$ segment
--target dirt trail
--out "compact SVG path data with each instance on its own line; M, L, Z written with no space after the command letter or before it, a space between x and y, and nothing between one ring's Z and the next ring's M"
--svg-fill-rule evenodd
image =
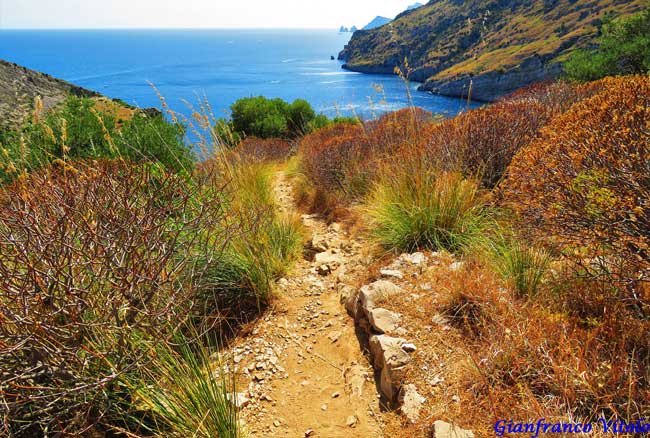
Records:
M250 436L323 437L382 437L380 408L373 371L362 351L355 330L354 323L340 303L338 289L344 284L354 284L356 279L364 275L366 270L361 242L351 238L337 223L328 227L318 216L303 215L302 220L314 244L314 260L301 260L288 276L279 282L278 298L271 309L252 328L251 335L237 343L233 348L234 361L240 377L240 401L244 404L241 413ZM280 173L276 176L275 191L282 210L291 212L295 210L291 187L285 176Z

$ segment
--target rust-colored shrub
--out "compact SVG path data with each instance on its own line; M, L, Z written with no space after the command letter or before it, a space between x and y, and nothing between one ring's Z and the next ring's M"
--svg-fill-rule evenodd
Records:
M3 421L12 436L40 436L44 434L79 434L94 424L110 424L117 409L127 396L124 389L114 382L146 365L156 342L162 342L204 303L196 303L195 296L205 263L197 263L197 254L202 260L219 261L227 240L236 230L224 227L223 190L167 172L160 166L139 166L118 162L92 162L33 174L3 190L8 194L0 206L0 402L3 407Z
M600 93L577 104L542 131L540 138L521 151L513 160L505 187L505 195L510 205L520 213L524 226L533 227L548 237L550 242L560 246L567 253L571 253L583 272L595 277L604 277L619 283L622 298L637 308L641 315L647 316L646 309L649 297L645 295L643 286L650 278L650 159L650 77L606 78L593 86L602 89Z
M451 170L460 170L467 176L481 176L484 186L488 188L495 187L502 178L507 167L516 153L531 142L537 135L540 129L546 125L555 117L563 113L576 102L588 96L593 92L591 87L586 86L580 87L560 82L540 84L517 92L492 105L464 113L452 119L446 120L424 133L426 144L424 151L425 159L434 162L436 166Z
M291 143L284 139L275 138L267 139L263 139L255 137L247 137L234 149L233 153L237 159L247 162L267 162L285 160L290 156L292 148Z
M423 139L422 130L432 122L432 115L424 110L413 108L387 114L376 120L359 125L339 124L320 130L303 138L299 148L301 153L303 170L317 189L328 196L341 202L348 203L367 194L377 173L379 163L397 155L399 150L406 148L417 150L416 143Z
M300 149L302 157L302 169L317 189L329 194L352 198L354 187L349 183L350 169L358 164L362 157L361 151L365 149L366 136L363 126L357 125L338 124L318 131L303 138L300 144ZM361 172L357 177L365 178ZM371 157L366 161L371 161Z

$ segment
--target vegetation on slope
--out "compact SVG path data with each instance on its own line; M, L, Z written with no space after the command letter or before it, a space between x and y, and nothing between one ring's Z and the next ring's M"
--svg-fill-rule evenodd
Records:
M366 226L384 250L395 251L422 249L454 251L464 257L464 267L435 282L431 296L418 290L418 308L445 316L458 329L474 363L464 369L454 390L459 392L464 408L447 412L457 424L490 433L496 418L547 418L595 423L599 418L635 421L650 409L647 398L650 325L648 321L648 200L647 158L650 153L649 80L647 76L627 76L583 84L561 83L539 84L492 105L449 120L437 120L411 109L357 127L339 126L308 135L300 143L301 169L308 179L301 191L315 210L334 212L360 204L369 215ZM417 436L425 436L431 424L401 425L401 429L417 429ZM429 281L426 273L417 281ZM430 312L422 324L430 322Z
M404 13L390 24L373 30L357 32L341 55L351 69L392 73L396 66L405 69L404 60L408 59L411 79L423 82L427 80L444 81L465 75L479 75L491 72L506 72L530 59L541 58L546 64L563 61L573 49L586 47L592 44L602 21L612 14L626 15L639 11L643 6L643 0L620 2L609 0L539 0L481 1L434 0L422 7Z
M184 143L185 128L182 124L169 122L160 114L149 115L139 111L125 114L119 111L117 106L93 99L70 96L55 110L45 112L40 99L37 99L31 118L21 129L0 131L0 151L4 158L0 163L0 181L9 181L53 163L63 166L68 162L80 159L107 158L118 158L134 162L156 161L162 164L169 170L191 172L195 158L189 146Z
M592 81L608 76L615 76L633 74L643 74L650 73L650 7L645 11L630 17L608 20L602 27L602 34L598 39L598 47L593 50L582 50L574 52L565 65L567 76L571 79L579 81Z
M239 436L240 430L231 398L234 388L230 379L214 380L206 367L215 346L250 314L254 315L272 299L272 284L302 252L302 236L299 222L278 212L272 193L273 154L256 151L256 160L243 161L239 152L217 154L198 166L183 139L184 130L175 117L134 115L131 120L116 120L114 111L102 111L94 101L71 96L60 109L42 114L39 105L25 128L3 134L2 176L6 183L0 187L0 380L1 432L17 437L92 434L124 434L131 436L198 436ZM195 120L207 120L208 115L196 115Z
M220 119L215 122L215 129L218 137L222 139L229 146L236 146L240 141L248 136L264 139L276 138L294 139L313 131L327 126L334 123L355 123L355 118L343 118L339 117L331 119L322 114L317 114L309 103L302 99L296 99L292 104L278 98L274 99L268 99L262 96L238 99L231 107L231 115L229 120Z

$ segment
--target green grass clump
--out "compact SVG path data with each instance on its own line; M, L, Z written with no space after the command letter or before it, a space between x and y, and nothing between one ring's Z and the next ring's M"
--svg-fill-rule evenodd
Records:
M531 297L536 295L549 265L551 261L550 254L542 248L527 243L510 234L498 233L495 237L485 238L486 247L483 253L491 264L504 280L509 283L520 297Z
M222 258L213 260L199 260L198 263L207 265L200 280L204 293L211 295L217 292L231 302L253 299L260 305L268 303L271 299L273 282L285 274L292 264L302 253L304 236L301 223L295 215L281 213L278 208L273 191L273 179L276 168L272 165L260 163L229 163L224 160L218 164L223 166L232 193L226 204L226 209L232 213L228 217L244 223L243 232L233 235L227 244Z
M147 436L161 437L234 438L241 436L237 406L233 403L237 388L234 375L227 372L219 358L215 358L204 344L178 334L171 342L161 343L154 347L147 367L141 369L139 373L130 373L119 378L121 385L129 391L134 403L123 412L124 424L130 424L130 430L139 429L147 432ZM193 338L199 339L194 330L190 328ZM216 371L211 370L216 363Z
M369 198L367 211L374 225L373 235L387 249L395 251L411 251L419 249L446 250L453 252L460 252L474 239L478 239L489 224L488 210L484 207L477 182L463 178L459 173L444 173L440 174L433 170L422 170L411 172L404 170L382 178L376 185Z

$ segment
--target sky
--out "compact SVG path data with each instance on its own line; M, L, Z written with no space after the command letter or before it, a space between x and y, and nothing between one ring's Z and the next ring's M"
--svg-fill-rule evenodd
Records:
M251 28L337 28L341 25L363 27L377 15L393 17L417 0L205 0L0 0L0 29L33 28Z

